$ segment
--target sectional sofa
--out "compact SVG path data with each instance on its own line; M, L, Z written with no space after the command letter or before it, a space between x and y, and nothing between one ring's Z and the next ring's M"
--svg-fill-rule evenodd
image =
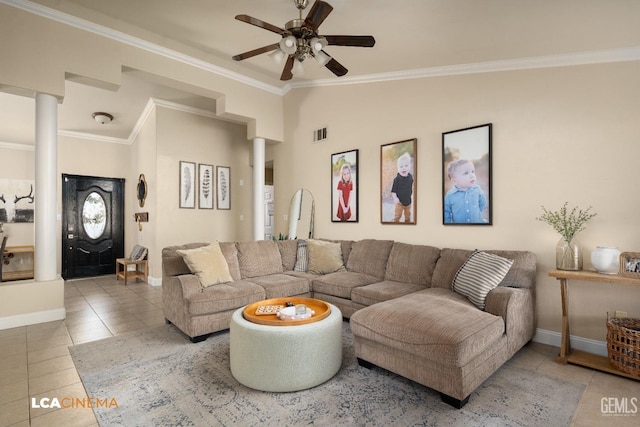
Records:
M195 243L165 248L162 253L163 275L163 306L165 318L179 328L195 342L206 338L208 334L228 328L232 313L244 305L264 299L291 296L311 296L333 304L349 319L359 363L366 367L378 366L439 391L444 401L458 408L463 406L472 392L533 337L535 325L535 296L536 258L532 252L523 251L446 249L384 240L365 239L358 241L293 240L213 243Z

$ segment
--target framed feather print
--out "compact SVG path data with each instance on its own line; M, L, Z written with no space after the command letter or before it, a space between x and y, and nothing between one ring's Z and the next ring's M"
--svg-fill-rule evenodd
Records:
M225 166L216 166L217 188L217 209L224 210L230 210L230 195L231 197L230 188L230 168Z
M195 163L191 162L181 161L179 163L180 172L179 170L179 208L195 208L195 204L196 190L195 186L196 180L196 172Z
M199 184L198 188L199 192L198 199L200 209L213 209L214 205L213 199L214 195L214 186L213 165L203 164L198 164L198 174L199 178L198 182Z

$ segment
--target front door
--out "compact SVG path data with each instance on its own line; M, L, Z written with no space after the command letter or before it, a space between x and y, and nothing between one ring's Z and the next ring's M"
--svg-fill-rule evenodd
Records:
M92 177L62 174L62 275L64 279L80 278L111 274L115 271L115 260L124 256L124 179Z

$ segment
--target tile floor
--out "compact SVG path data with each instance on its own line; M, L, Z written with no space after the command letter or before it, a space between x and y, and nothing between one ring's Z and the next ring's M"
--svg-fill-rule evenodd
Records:
M112 275L98 278L65 282L65 304L67 315L66 320L4 330L0 330L0 426L97 426L97 421L91 409L50 409L31 407L32 397L39 403L41 398L87 397L68 350L68 346L113 336L163 323L161 288L141 283L132 282L125 288L122 281L116 281ZM510 363L568 381L587 385L571 426L640 426L640 382L571 365L562 366L554 363L559 348L531 342L513 358ZM625 397L630 411L636 408L638 413L627 416L605 416L602 411L602 398L617 398L620 403ZM630 402L635 397L635 406Z

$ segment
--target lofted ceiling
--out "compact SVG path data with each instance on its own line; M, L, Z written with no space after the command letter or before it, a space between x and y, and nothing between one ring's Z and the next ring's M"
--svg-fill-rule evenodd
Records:
M501 64L506 67L529 62L534 66L541 61L547 64L577 55L640 48L640 1L634 0L328 0L334 10L320 26L320 35L373 35L377 41L373 48L329 46L324 50L349 70L346 76L338 77L309 59L304 62L305 73L287 82L278 80L283 69L265 53L236 63L231 56L278 42L280 35L234 19L237 14L246 14L280 27L299 14L292 0L0 0L10 5L57 16L69 22L85 21L98 28L106 28L126 34L133 40L143 40L218 66L282 93L298 86L332 84L377 79L387 79L426 75L435 70L444 73L482 64ZM215 102L137 72L125 72L120 90L113 92L74 82L67 82L64 102L59 106L59 127L62 132L89 134L126 142L151 98L205 111L215 112ZM0 93L0 116L8 118L0 129L0 143L33 144L34 103L32 99ZM90 117L93 111L107 111L116 117L111 125L99 125Z

